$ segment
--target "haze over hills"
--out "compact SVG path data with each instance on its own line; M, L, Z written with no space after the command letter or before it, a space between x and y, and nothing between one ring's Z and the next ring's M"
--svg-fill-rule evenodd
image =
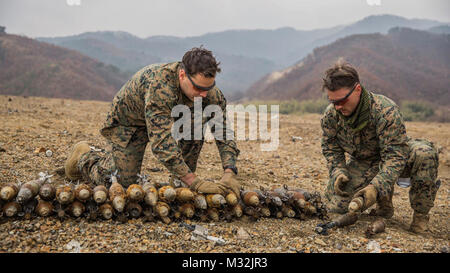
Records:
M274 30L232 30L191 37L154 36L143 39L125 32L104 31L100 32L90 32L72 36L49 38L37 38L40 40L76 50L105 63L113 64L130 75L149 63L177 61L181 59L185 51L193 47L203 45L214 52L221 64L223 69L217 80L219 86L225 94L230 94L244 91L254 82L263 76L275 70L282 69L294 64L311 52L315 48L333 42L338 39L350 35L380 32L385 34L392 27L407 27L424 30L445 24L437 21L418 19L407 19L402 17L390 15L368 16L354 24L326 29L306 30L298 30L287 27Z
M247 98L267 100L300 100L318 98L322 96L321 88L324 71L337 61L340 56L355 66L358 70L362 84L370 91L386 95L397 102L404 100L422 100L431 102L437 105L450 105L450 34L439 34L406 28L393 28L386 34L362 34L349 36L338 40L331 44L317 48L305 58L295 65L281 71L274 72L264 77L249 88L246 94Z
M0 94L62 98L109 101L127 80L127 76L121 73L116 67L99 62L78 52L25 37L21 36L0 33Z

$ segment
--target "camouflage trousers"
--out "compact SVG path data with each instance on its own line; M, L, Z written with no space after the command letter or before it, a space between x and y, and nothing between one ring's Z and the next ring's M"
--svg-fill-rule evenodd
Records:
M438 168L438 153L432 142L421 139L411 139L408 143L410 149L408 159L404 170L400 176L402 178L410 178L411 184L409 195L410 204L414 211L421 213L427 214L433 206L437 191L441 182L437 180ZM344 191L348 192L350 197L344 197L337 195L334 191L334 187L335 177L330 179L325 192L325 195L329 202L329 206L332 212L341 213L347 212L349 203L356 192L368 185L377 174L379 170L380 161L365 161L350 159L346 165L350 180L345 186ZM388 200L377 200L377 202L382 202ZM395 193L393 187L391 193ZM392 198L391 194L387 199Z
M110 141L110 149L103 155L95 151L91 151L83 155L78 162L78 169L82 172L83 178L97 185L106 185L109 181L108 176L112 173L117 170L119 175L118 182L127 187L136 181L140 172L148 140L147 129L144 127L136 130L127 143L117 143ZM185 162L193 173L195 172L199 155L203 145L203 140L180 140L178 144Z

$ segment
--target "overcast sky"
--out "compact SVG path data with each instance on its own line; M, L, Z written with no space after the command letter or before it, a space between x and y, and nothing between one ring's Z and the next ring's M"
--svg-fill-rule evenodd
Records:
M450 22L450 0L445 0L0 0L0 25L5 26L8 33L20 34L32 37L46 37L71 35L89 31L119 30L128 32L143 38L155 35L192 36L232 29L274 29L287 26L302 30L332 27L338 25L353 23L369 15L384 14L391 14L409 18L419 18Z

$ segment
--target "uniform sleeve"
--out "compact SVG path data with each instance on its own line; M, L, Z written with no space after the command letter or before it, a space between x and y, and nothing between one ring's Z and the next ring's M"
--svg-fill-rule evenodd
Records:
M392 191L394 184L398 179L404 168L408 157L408 148L406 130L402 117L397 106L390 106L382 110L378 118L376 126L376 132L379 140L379 144L381 159L379 171L377 175L372 179L371 184L374 185L378 192L378 197L388 197Z
M233 135L235 140L235 136L233 128L227 127L227 122L226 120L227 116L226 107L227 103L225 98L220 90L218 90L217 93L218 100L218 104L222 110L223 118L223 122L222 126L223 130L223 135L222 139L215 138L215 143L218 148L224 170L226 166L236 166L237 157L241 151L238 149L235 141L227 138L227 136Z
M171 112L170 101L173 100L169 86L163 83L159 82L156 86L152 86L153 90L150 92L146 92L145 99L145 117L149 141L154 156L173 174L178 177L182 177L192 172L184 161L180 150L175 140L172 135L171 131L173 123L173 119L171 116Z
M346 169L346 164L345 153L339 144L337 138L337 123L330 111L326 111L325 116L321 119L322 135L321 144L322 152L327 161L327 166L329 170L329 174L330 178L334 178L341 174L349 175Z

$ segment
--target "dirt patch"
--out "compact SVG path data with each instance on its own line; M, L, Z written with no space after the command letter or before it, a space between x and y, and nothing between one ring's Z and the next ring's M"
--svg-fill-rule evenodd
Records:
M225 222L212 223L190 222L206 227L210 235L224 239L226 243L222 245L206 240L191 240L192 232L176 223L166 225L162 223L145 223L140 219L131 220L123 224L111 220L105 221L100 220L91 223L84 219L68 219L61 222L53 217L8 221L0 225L0 251L11 252L211 252L370 252L375 240L381 252L447 252L449 248L449 219L450 143L450 123L420 123L407 123L407 133L412 137L429 139L438 145L440 152L439 178L443 181L437 195L434 208L430 212L430 232L420 235L407 232L413 212L409 204L408 189L395 188L394 198L395 214L392 219L386 221L386 231L370 239L364 238L364 231L375 218L365 215L354 225L330 232L328 236L317 235L313 228L322 221L314 218L303 221L285 218L281 220L266 218L254 222L245 217L229 223ZM39 172L52 170L63 165L69 150L77 141L86 140L97 147L106 148L106 141L98 134L111 104L102 102L6 96L0 97L0 183L34 180ZM239 178L245 186L252 188L284 184L311 191L324 191L328 178L326 163L321 153L320 142L320 115L280 116L280 142L278 150L271 152L260 152L260 141L237 141L241 153L238 163ZM204 179L219 179L222 172L219 155L215 144L205 144L199 159L197 174ZM169 173L152 155L148 146L142 169L143 173L148 174L155 180L168 181ZM250 236L244 240L236 234L241 226ZM292 136L302 137L294 142Z

